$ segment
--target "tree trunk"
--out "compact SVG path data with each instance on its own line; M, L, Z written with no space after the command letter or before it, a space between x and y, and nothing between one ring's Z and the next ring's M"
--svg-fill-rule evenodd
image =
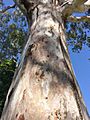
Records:
M65 41L66 39L65 34L65 30L61 13L57 11L56 10L56 4L52 3L54 4L39 4L33 9L32 14L32 25L30 31L30 35L22 55L22 58L19 66L14 76L14 78L8 93L4 108L2 115L1 120L89 120L86 109L84 105L80 90L78 86L72 70L71 64L69 58L67 47Z

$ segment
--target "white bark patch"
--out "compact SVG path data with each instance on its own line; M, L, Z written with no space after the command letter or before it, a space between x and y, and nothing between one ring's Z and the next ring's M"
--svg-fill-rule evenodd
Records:
M83 4L89 6L90 6L90 0L88 0Z
M50 30L46 30L48 31L45 31L45 34L50 37L53 35L51 31L50 33Z
M45 74L45 76L46 76L44 81L43 79L41 85L42 89L44 98L47 98L50 90L50 84L52 80L52 78L51 74L47 74L49 75Z
M64 92L65 96L66 97L67 97L66 103L67 107L67 111L69 112L72 111L72 113L71 114L74 119L76 119L76 115L77 116L79 117L79 113L77 104L73 93L71 88L68 87ZM72 102L71 103L71 101L72 101Z
M38 30L37 34L37 35L41 36L39 35L46 35L50 37L54 37L56 39L58 37L59 33L59 24L57 20L54 21L51 14L52 13L50 9L51 8L42 7L40 4L39 9L40 13L39 14L36 20L36 17L35 19L31 29L34 29L35 27L35 30ZM40 28L41 30L39 32L39 30ZM44 19L44 23L43 21Z
M48 0L42 0L43 3L48 3Z

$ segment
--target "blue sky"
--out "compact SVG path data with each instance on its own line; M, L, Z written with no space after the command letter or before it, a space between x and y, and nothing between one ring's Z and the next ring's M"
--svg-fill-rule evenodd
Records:
M70 55L72 63L73 68L75 73L76 78L79 84L81 91L83 95L84 100L89 113L90 115L90 60L87 59L90 58L90 49L87 49L86 47L79 53L73 53L70 49Z
M76 77L77 80L80 86L80 88L82 92L85 103L89 113L90 115L90 60L87 59L90 58L90 49L87 49L87 47L84 47L82 51L79 53L73 53L70 49L70 55L73 67ZM5 4L13 4L13 1L12 3L13 0L3 0L7 3Z

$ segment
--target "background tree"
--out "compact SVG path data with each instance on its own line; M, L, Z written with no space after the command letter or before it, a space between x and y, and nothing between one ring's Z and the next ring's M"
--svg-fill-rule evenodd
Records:
M2 112L3 106L6 98L7 92L10 86L11 82L11 81L13 77L16 66L16 61L14 60L5 60L1 62L0 65L0 115Z
M73 50L81 50L83 43L85 43L85 36L86 36L85 32L84 32L84 35L83 33L82 30L80 30L80 28L78 27L79 28L79 33L81 34L77 37L80 38L80 36L82 36L83 35L83 37L82 38L84 38L84 42L83 42L83 39L79 40L77 38L76 41L74 40L75 42L72 42L75 37L75 33L74 32L70 34L70 31L69 30L66 31L69 33L69 36L70 38L73 38L69 40L69 44L71 43L71 44L73 44L74 47ZM31 1L29 1L25 3L25 1L21 1L21 3L18 4L18 2L17 3L21 9L24 10L24 13L28 12L26 10L29 10L28 5L29 5L30 8L30 4L32 4L33 5L34 3L33 2L31 3ZM30 21L29 21L29 18L31 20L31 13L28 13L28 21L29 21L29 25L30 25ZM72 27L72 31L73 31L73 29L75 29L75 27L76 25L74 25L75 23L73 23L72 24L70 23L70 25L72 25L73 27ZM86 43L88 43L87 45L89 45L89 43L90 42L89 39L86 39L87 42ZM74 8L72 7L73 5L71 3L73 2L70 3L68 5L70 5L71 4L71 6L69 7ZM34 7L36 7L38 4L41 4L37 2L37 4ZM64 5L63 2L59 4ZM30 12L31 12L32 9L34 9L34 8L31 8ZM70 11L70 15L72 11ZM16 36L18 32L16 32ZM77 30L77 33L78 33L78 30ZM16 40L15 42L16 43L16 41L19 42ZM24 5L24 7L22 7ZM17 51L16 53L18 53ZM21 117L23 117L22 115ZM66 19L66 18L63 18ZM66 23L66 20L65 20ZM89 37L86 37L89 38ZM86 18L86 16L85 17ZM72 20L72 19L70 18ZM14 34L12 36L14 35ZM60 2L60 1L59 1ZM42 2L43 3L43 2ZM28 4L27 4L28 3ZM55 4L56 4L56 3ZM66 15L65 15L66 16ZM74 18L73 18L74 19ZM85 22L86 23L86 22ZM19 33L20 34L20 33ZM22 39L21 39L22 40ZM71 41L71 42L70 41ZM62 43L61 43L62 44ZM16 46L16 45L15 45ZM70 68L69 68L70 69ZM65 75L64 75L65 76ZM10 119L10 118L9 119Z
M2 112L3 107L6 97L8 89L10 86L13 76L15 70L20 60L20 56L23 48L26 41L27 29L27 23L24 16L21 12L17 7L14 6L16 5L10 5L13 7L6 7L6 4L2 1L0 5L0 10L1 8L0 15L0 117Z

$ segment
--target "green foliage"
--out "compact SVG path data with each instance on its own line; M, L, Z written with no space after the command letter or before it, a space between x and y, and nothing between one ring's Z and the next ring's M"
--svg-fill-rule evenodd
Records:
M16 60L12 59L13 60L8 60L0 61L0 115L1 115L4 103L6 98L7 92L11 83L14 73L16 66Z
M26 42L27 38L26 39L28 29L27 28L27 22L25 17L18 8L14 8L16 9L11 9L2 14L0 14L0 115L1 115L4 103L6 98L7 92L10 86L14 73L16 66L17 63L15 62L18 61L19 63L20 56ZM4 5L5 4L1 4L0 6L2 9L2 5L3 5L3 8L5 7Z
M4 59L6 58L10 59L14 57L18 59L17 57L19 56L17 55L21 53L26 41L27 29L27 25L24 15L19 11L21 10L15 9L13 12L9 11L10 12L5 12L5 13L0 15L0 59Z
M67 22L67 31L66 29L67 33L67 44L72 47L72 51L75 52L80 52L83 48L84 46L88 46L90 49L90 23L84 22Z

